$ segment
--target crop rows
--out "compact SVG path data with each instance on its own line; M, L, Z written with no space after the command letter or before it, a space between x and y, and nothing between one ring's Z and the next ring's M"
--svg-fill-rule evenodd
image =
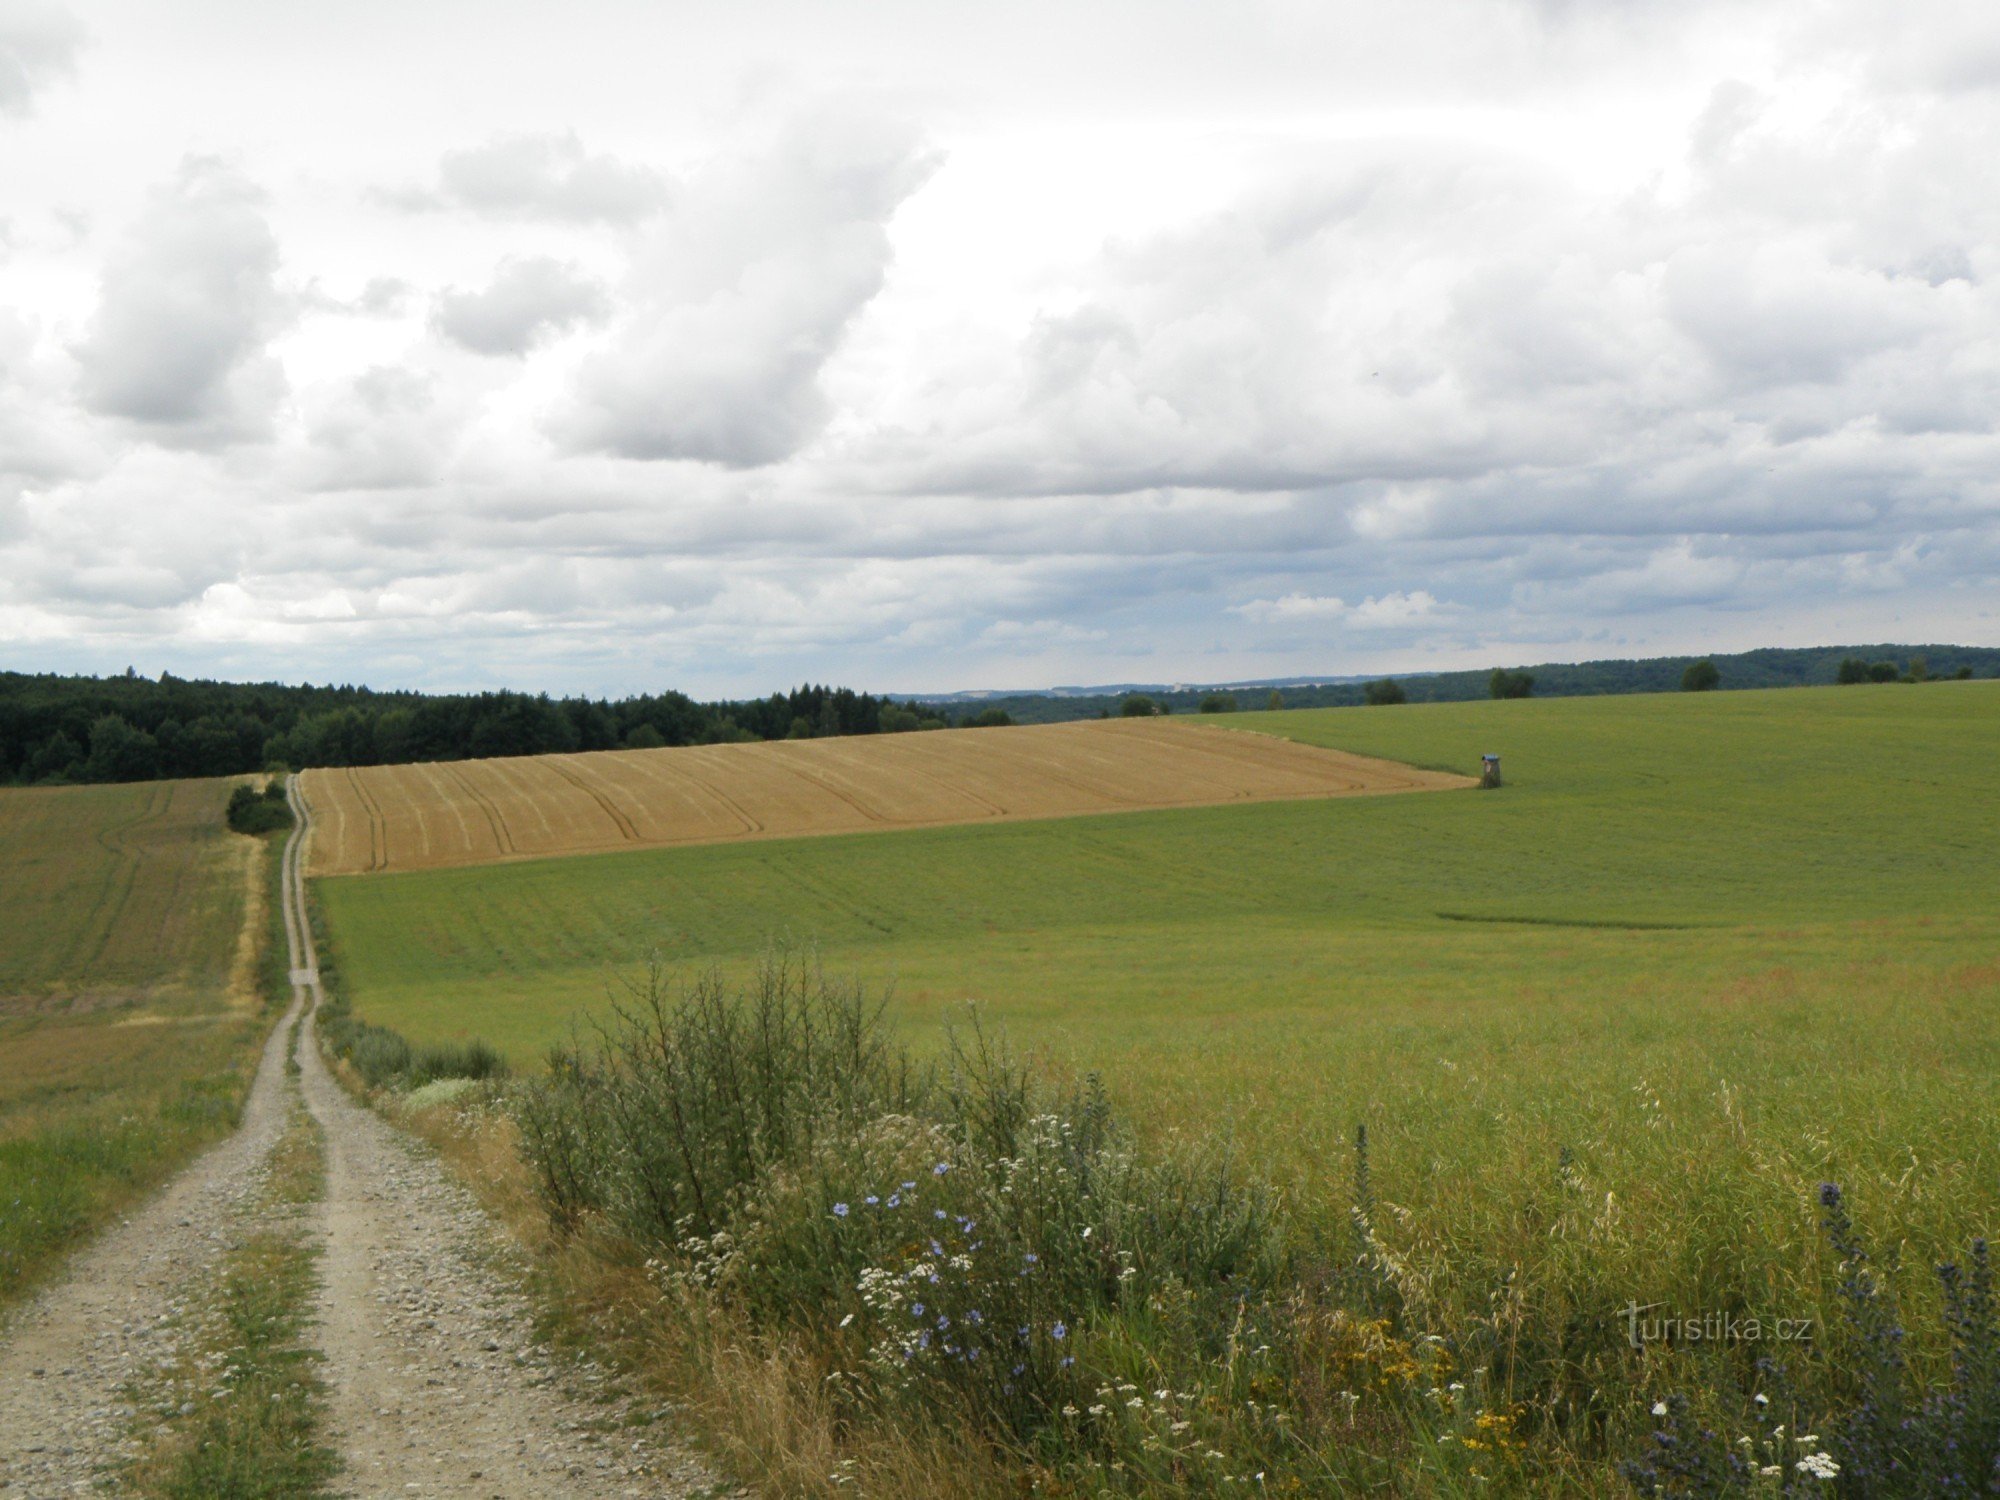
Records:
M1162 721L1112 721L1005 729L580 754L308 772L302 783L317 820L312 873L327 875L448 867L535 856L1187 806L1429 790L1468 785L1466 778L1273 739Z

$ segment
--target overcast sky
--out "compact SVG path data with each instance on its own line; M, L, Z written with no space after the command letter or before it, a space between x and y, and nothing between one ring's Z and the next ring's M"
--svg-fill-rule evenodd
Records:
M1380 671L1879 639L2000 642L2000 6L1927 0L1228 0L498 2L0 1L0 667L603 692L759 693L812 678L896 691Z

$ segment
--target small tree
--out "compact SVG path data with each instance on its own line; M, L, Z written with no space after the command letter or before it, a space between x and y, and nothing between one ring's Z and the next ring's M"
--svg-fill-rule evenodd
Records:
M1879 661L1869 667L1869 681L1878 683L1897 682L1903 674L1893 661Z
M1493 699L1516 699L1531 697L1535 681L1533 676L1525 672L1515 672L1502 668L1495 668L1489 679L1489 693Z
M1007 711L996 706L986 708L977 714L969 717L962 721L961 727L972 728L1006 727L1012 726L1015 722Z
M1715 690L1721 681L1719 670L1712 660L1704 659L1688 665L1682 676L1681 687L1683 691L1697 692Z
M641 722L625 734L623 742L625 748L634 750L663 748L667 742L657 727L647 722Z
M1407 703L1407 696L1403 687L1391 677L1366 683L1363 690L1365 703L1371 706L1383 706Z
M1920 683L1929 679L1930 674L1926 657L1920 653L1911 657L1906 675L1904 680L1915 683Z
M1836 675L1836 683L1840 685L1852 685L1865 683L1871 680L1869 664L1857 657L1848 656L1841 662Z
M1282 710L1285 706L1283 695L1279 690L1274 689L1270 692L1267 702L1267 709L1271 711Z
M1143 717L1154 716L1159 713L1159 706L1150 698L1145 695L1135 693L1127 696L1120 705L1120 714L1124 717Z
M1205 695L1199 702L1199 712L1206 714L1232 713L1237 711L1238 706L1235 694L1224 692L1216 692Z

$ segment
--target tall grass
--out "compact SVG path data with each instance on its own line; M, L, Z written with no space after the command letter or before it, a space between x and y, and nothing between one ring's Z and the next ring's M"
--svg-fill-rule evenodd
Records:
M1805 1194L1786 1278L1811 1336L1792 1345L1684 1331L1653 1349L1629 1348L1626 1321L1575 1301L1578 1287L1449 1225L1414 1224L1392 1206L1405 1184L1379 1181L1366 1129L1354 1135L1338 1200L1288 1202L1220 1146L1146 1145L1124 1128L1095 1078L1066 1082L1025 1063L977 1025L960 1030L929 1064L903 1051L861 990L780 954L743 990L709 976L674 990L658 974L594 1036L560 1049L547 1073L515 1090L514 1114L539 1200L558 1238L609 1265L646 1265L652 1315L681 1350L760 1349L842 1439L828 1486L919 1431L951 1434L982 1462L1051 1493L1206 1495L1249 1486L1311 1494L1380 1487L1399 1493L1730 1493L1737 1482L1779 1493L1930 1494L1942 1476L1992 1468L2000 1392L1987 1251L1943 1276L1947 1317L1914 1339L1832 1187ZM1616 1205L1592 1197L1588 1165L1563 1150L1521 1212L1573 1260L1597 1257L1618 1240ZM1798 1425L1775 1472L1769 1407L1779 1393Z

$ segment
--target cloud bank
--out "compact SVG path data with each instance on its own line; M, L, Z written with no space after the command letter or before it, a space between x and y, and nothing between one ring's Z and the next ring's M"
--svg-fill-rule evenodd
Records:
M132 13L62 11L0 8L0 125L78 169L20 174L0 262L0 636L9 665L194 670L419 684L755 692L810 676L896 689L1414 670L1541 658L1890 637L2000 641L2000 205L1984 178L2000 128L2000 24L1940 3L1891 24L1859 3L1599 7L1425 3L1320 20L1254 4L1225 36L1166 15L1138 60L1119 4L1077 12L1073 57L1026 69L1011 37L938 12L846 45L804 8L769 4L759 24L694 20L662 79L619 70L651 13L605 6L631 45L495 30L495 72L397 99L381 56L381 132L308 124L270 144L225 124L285 57L183 58L204 85L126 138L95 125L142 49ZM440 68L446 36L412 22L403 50ZM718 67L728 86L680 105Z

